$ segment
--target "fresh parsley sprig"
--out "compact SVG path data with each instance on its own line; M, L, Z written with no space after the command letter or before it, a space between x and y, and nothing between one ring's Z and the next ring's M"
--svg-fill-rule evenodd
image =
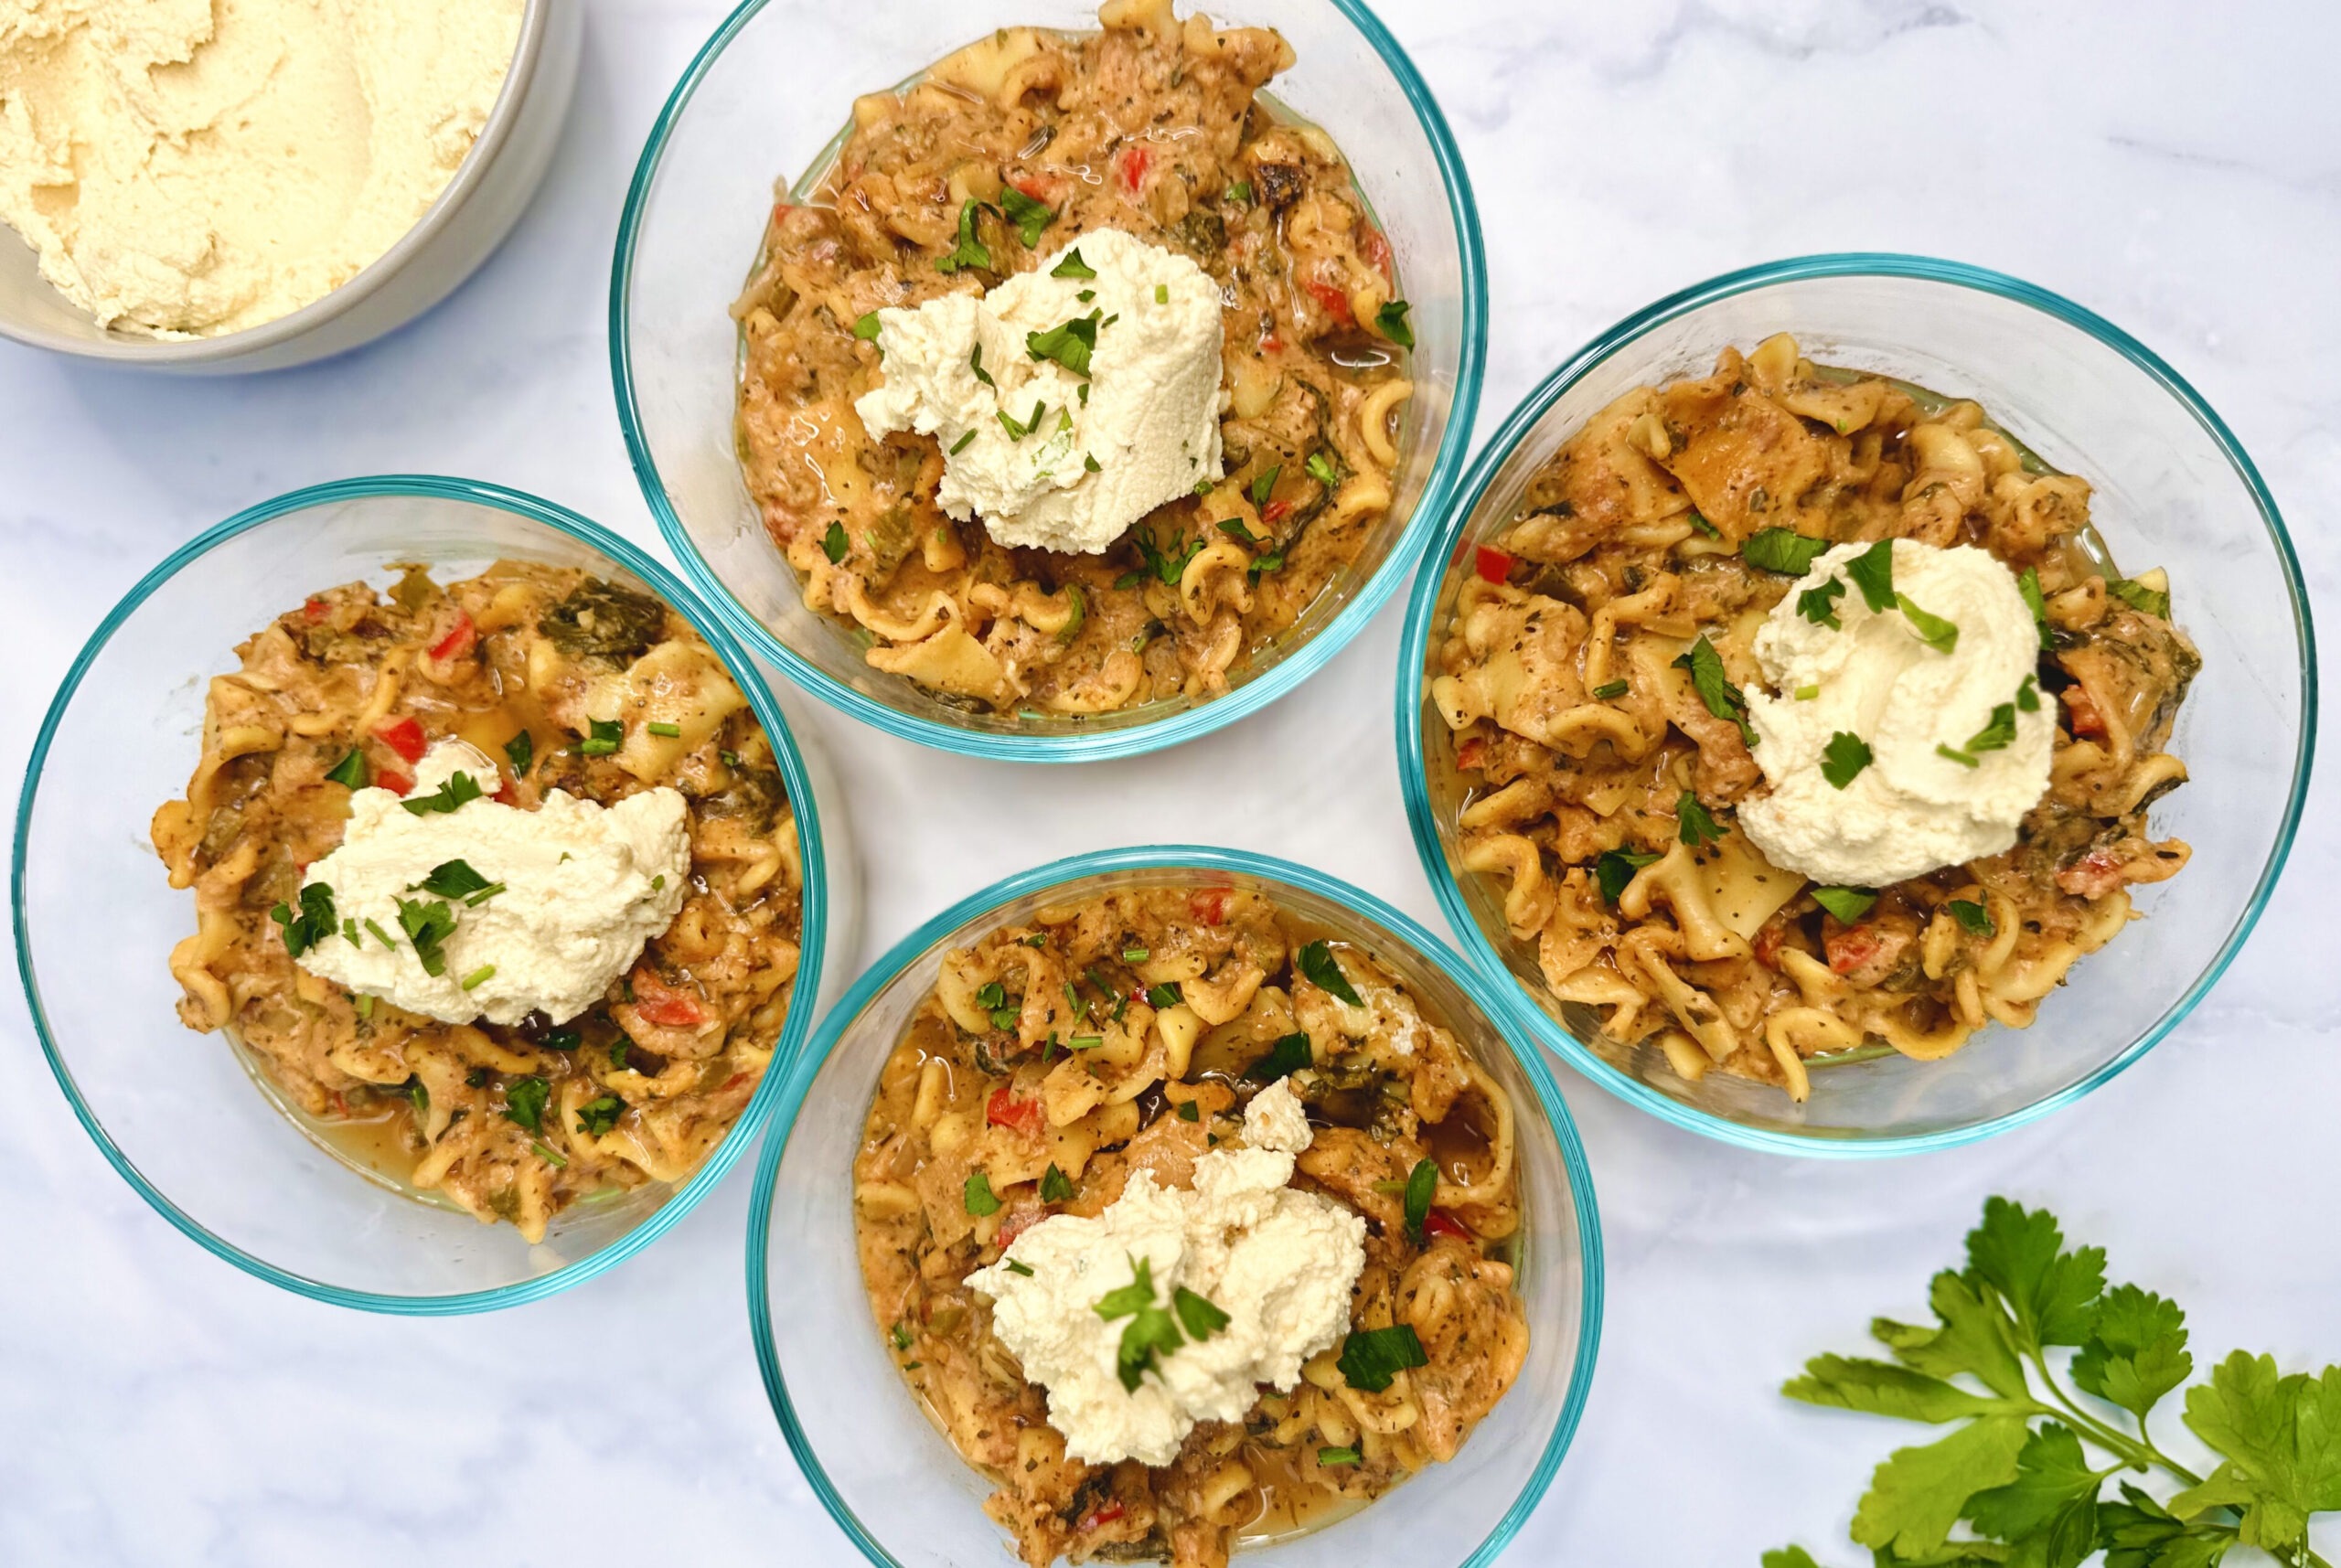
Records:
M2341 1368L2283 1375L2271 1358L2236 1350L2186 1391L2183 1422L2221 1461L2207 1477L2176 1462L2154 1440L2151 1413L2195 1374L2185 1315L2174 1302L2133 1285L2108 1285L2101 1248L2068 1246L2054 1215L1994 1197L1967 1241L1966 1268L1937 1275L1930 1288L1932 1326L1875 1319L1871 1331L1893 1359L1820 1355L1781 1392L1805 1403L1954 1427L1938 1442L1897 1450L1877 1467L1855 1515L1850 1536L1882 1565L2021 1563L2032 1568L2072 1568L2101 1551L2108 1568L2213 1568L2237 1545L2255 1547L2293 1568L2330 1568L2308 1543L2311 1515L2341 1509ZM2123 1472L2174 1480L2181 1489L2159 1499L2127 1477L2110 1499L2104 1487ZM1762 1568L1818 1568L1809 1552L1793 1546L1763 1554Z

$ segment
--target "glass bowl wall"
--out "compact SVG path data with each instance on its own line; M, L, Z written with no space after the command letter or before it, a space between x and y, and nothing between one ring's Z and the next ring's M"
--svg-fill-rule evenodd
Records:
M1491 975L1513 982L1514 1005L1549 1047L1612 1093L1679 1125L1743 1145L1810 1154L1885 1154L1962 1143L2047 1113L2105 1083L2172 1029L2223 972L2264 905L2290 847L2307 785L2316 706L2311 616L2297 563L2272 499L2231 432L2173 369L2118 328L2069 302L2008 276L1927 258L1853 254L1799 259L1733 272L1655 303L1584 347L1517 408L1479 457L1410 600L1396 692L1399 762L1421 861L1466 951ZM1632 388L1711 372L1717 351L1785 331L1817 362L1887 374L1951 397L1971 398L2049 464L2090 482L2094 521L2124 570L2168 569L2176 622L2199 647L2205 664L2181 711L2172 747L2192 779L2153 808L2154 832L2191 842L2195 858L2175 879L2135 892L2143 918L2078 965L2028 1030L1992 1028L1948 1060L1923 1063L1893 1056L1815 1068L1809 1101L1719 1072L1688 1083L1650 1045L1625 1048L1601 1037L1594 1019L1553 999L1532 946L1510 936L1496 880L1460 869L1456 825L1465 796L1450 734L1427 697L1440 641L1477 546L1509 526L1532 473L1593 414Z

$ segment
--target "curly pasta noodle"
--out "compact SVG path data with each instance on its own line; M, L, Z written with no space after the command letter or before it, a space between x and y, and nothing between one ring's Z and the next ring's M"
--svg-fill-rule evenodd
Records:
M1392 504L1408 381L1405 349L1374 324L1397 292L1391 253L1336 146L1315 128L1280 119L1256 95L1294 56L1277 33L1174 17L1170 0L1108 0L1096 34L1008 27L935 64L912 90L862 96L838 161L806 204L782 197L770 217L754 277L734 305L744 347L736 429L746 485L777 548L801 577L807 605L837 616L867 644L866 662L975 711L1082 714L1221 694L1353 564ZM852 330L865 313L992 285L1086 231L1107 226L1192 258L1223 286L1225 479L1206 494L1156 508L1102 557L1006 548L936 505L945 458L935 439L908 432L872 442L852 407L880 374L879 352ZM992 267L940 272L968 200ZM1033 244L1001 212L1009 190L1054 214Z
M1186 1568L1218 1568L1242 1539L1289 1531L1368 1502L1426 1465L1447 1458L1512 1384L1526 1358L1528 1328L1509 1259L1521 1220L1512 1103L1502 1087L1362 948L1336 940L1327 947L1362 1004L1349 1007L1305 977L1298 954L1313 937L1261 893L1224 887L1138 890L1048 908L943 957L933 989L882 1070L854 1169L857 1233L872 1308L903 1375L963 1456L998 1483L987 1510L1013 1532L1026 1563L1153 1555ZM963 1283L1025 1229L1053 1213L1095 1215L1117 1199L1133 1169L1183 1187L1203 1152L1239 1133L1258 1064L1288 1037L1306 1041L1309 1063L1289 1076L1316 1129L1295 1179L1365 1216L1367 1263L1352 1296L1354 1327L1414 1326L1428 1359L1377 1394L1349 1388L1331 1349L1311 1360L1291 1392L1264 1389L1245 1421L1199 1424L1170 1466L1089 1466L1068 1459L1035 1388L990 1331L989 1300ZM1421 1241L1409 1238L1402 1198L1407 1177L1427 1159L1438 1175ZM989 1215L967 1211L966 1183L980 1169L1001 1205ZM1320 1450L1355 1448L1357 1464L1320 1464ZM1041 1196L1052 1167L1071 1189Z
M156 811L152 837L176 888L195 890L197 930L170 954L184 1022L201 1032L226 1031L292 1104L358 1161L538 1240L568 1205L689 1177L753 1097L777 1040L798 962L802 885L796 826L767 739L711 649L658 600L571 570L506 562L444 589L412 566L386 597L358 582L317 593L240 645L241 668L210 683L201 755L185 795ZM448 1025L343 989L294 965L270 909L297 897L303 869L340 844L351 789L335 778L356 754L377 784L405 793L408 769L431 742L450 736L510 761L497 799L529 810L553 788L604 804L665 784L687 796L693 888L675 920L600 1005L559 1030L539 1014L516 1026ZM588 759L573 743L595 716L643 720L615 754ZM543 1090L545 1109L524 1126L530 1093L513 1093L524 1083Z
M1455 741L1460 868L1495 882L1512 936L1535 944L1545 986L1619 1048L1648 1043L1687 1080L1717 1069L1810 1094L1809 1062L1878 1043L1919 1061L1940 1060L1992 1022L2021 1029L2081 957L2108 943L2134 914L2129 887L2170 878L2186 863L2185 843L2149 837L2147 810L2187 774L2167 742L2199 656L2171 622L2163 574L2121 580L2090 526L2088 484L2045 469L1970 402L1946 402L1882 379L1816 366L1783 334L1747 354L1725 350L1713 375L1632 391L1596 415L1532 476L1514 518L1480 550L1456 592L1427 696ZM1733 828L1739 803L1765 785L1737 725L1711 712L1675 661L1704 635L1737 684L1758 679L1752 636L1793 579L1747 562L1740 546L1764 528L1835 542L1898 538L1983 547L2015 571L2036 571L2046 608L2038 684L2059 716L2048 787L2008 852L1887 887L1850 926L1822 908L1800 878L1770 866ZM1716 840L1684 827L1678 805L1693 797L1723 832Z

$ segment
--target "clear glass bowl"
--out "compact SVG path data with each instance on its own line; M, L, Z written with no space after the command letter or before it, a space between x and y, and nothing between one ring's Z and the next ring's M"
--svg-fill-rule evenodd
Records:
M625 1261L674 1224L725 1175L781 1098L785 1067L812 1031L830 955L855 949L860 884L826 767L786 723L766 681L716 618L659 565L587 519L527 495L463 479L401 476L349 480L288 494L236 516L193 540L148 574L113 610L74 661L41 726L19 806L12 890L17 958L32 1017L59 1083L108 1161L165 1217L205 1248L263 1279L322 1301L389 1312L445 1315L540 1298ZM661 596L709 639L769 735L796 815L804 874L803 965L772 1070L732 1131L679 1189L651 1183L610 1204L569 1210L537 1245L347 1162L290 1110L225 1039L189 1032L173 1013L180 991L166 965L171 946L194 929L194 894L171 889L147 836L155 808L183 792L197 759L208 678L237 667L232 647L317 589L362 578L387 584L389 562L425 560L443 577L476 571L500 557L582 568Z
M951 1568L1015 1561L1004 1532L980 1510L989 1487L925 1418L886 1351L863 1288L854 1231L851 1167L881 1069L914 1010L932 988L942 953L1044 904L1133 887L1182 884L1198 876L1259 890L1304 917L1369 948L1459 1033L1514 1100L1525 1201L1520 1281L1532 1327L1532 1349L1519 1381L1448 1464L1432 1467L1360 1512L1321 1530L1245 1551L1241 1560L1266 1568L1341 1568L1368 1559L1429 1568L1491 1563L1526 1520L1554 1477L1583 1410L1598 1347L1603 1288L1602 1246L1590 1175L1570 1116L1539 1053L1513 1047L1498 1025L1497 989L1415 921L1354 887L1290 863L1246 852L1159 846L1077 856L1008 879L949 908L905 938L861 976L794 1067L759 1165L749 1225L747 1285L755 1340L768 1393L796 1458L838 1524L880 1568Z
M620 226L611 293L609 336L620 421L644 495L684 571L753 649L824 700L894 735L965 754L1028 761L1073 761L1136 754L1195 738L1272 702L1332 657L1403 582L1452 501L1476 412L1485 349L1485 281L1478 218L1459 155L1430 92L1394 38L1357 0L1237 0L1191 5L1227 23L1277 27L1294 46L1299 64L1273 85L1276 98L1335 137L1388 235L1417 338L1393 507L1357 560L1273 647L1254 656L1225 696L1079 719L974 715L945 704L908 679L871 669L845 627L804 605L798 578L770 540L739 473L732 434L739 337L728 312L756 257L778 176L824 163L857 95L901 82L994 27L1022 24L1095 30L1096 0L861 0L827 7L746 0L706 44L669 98L638 164Z
M1613 1093L1678 1125L1743 1146L1813 1155L1879 1155L1953 1146L2022 1124L2086 1094L2131 1064L2176 1025L2224 971L2265 904L2292 843L2308 782L2316 709L2312 625L2298 564L2272 497L2230 431L2175 371L2131 336L2081 307L2016 279L1950 261L1855 253L1790 260L1729 273L1655 303L1583 347L1514 411L1479 457L1410 602L1400 658L1396 740L1409 815L1422 862L1468 954L1493 977L1513 979L1513 1008L1549 1047ZM2091 514L2119 563L2168 569L2177 623L2199 645L2205 664L2181 711L2173 745L2192 780L2154 807L2154 831L2188 839L2195 858L2176 879L2136 892L2144 918L2079 964L2028 1030L1992 1029L1951 1058L1928 1064L1894 1056L1816 1068L1803 1105L1770 1087L1717 1073L1694 1085L1676 1076L1655 1048L1622 1049L1562 1011L1545 987L1533 947L1511 938L1491 880L1459 869L1454 833L1462 795L1450 734L1427 699L1432 662L1475 546L1507 525L1531 473L1594 413L1633 387L1710 372L1717 351L1789 331L1814 361L1883 372L1949 396L1971 397L2053 467L2084 476L2096 488Z

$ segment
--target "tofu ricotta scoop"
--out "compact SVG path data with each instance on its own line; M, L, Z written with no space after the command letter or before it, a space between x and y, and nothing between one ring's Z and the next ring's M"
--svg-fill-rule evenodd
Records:
M1094 229L981 295L951 293L912 309L887 308L874 313L885 380L854 404L871 437L909 430L935 438L946 455L937 500L952 517L978 519L998 543L1069 553L1102 554L1147 512L1222 477L1222 311L1219 287L1193 261L1112 229Z
M1755 639L1755 656L1773 692L1747 692L1754 756L1771 790L1741 805L1737 820L1769 861L1828 884L1871 889L2006 851L2015 844L2020 823L2047 790L2056 720L2036 685L2039 632L2014 572L1983 549L1898 540L1830 548L1772 610Z

